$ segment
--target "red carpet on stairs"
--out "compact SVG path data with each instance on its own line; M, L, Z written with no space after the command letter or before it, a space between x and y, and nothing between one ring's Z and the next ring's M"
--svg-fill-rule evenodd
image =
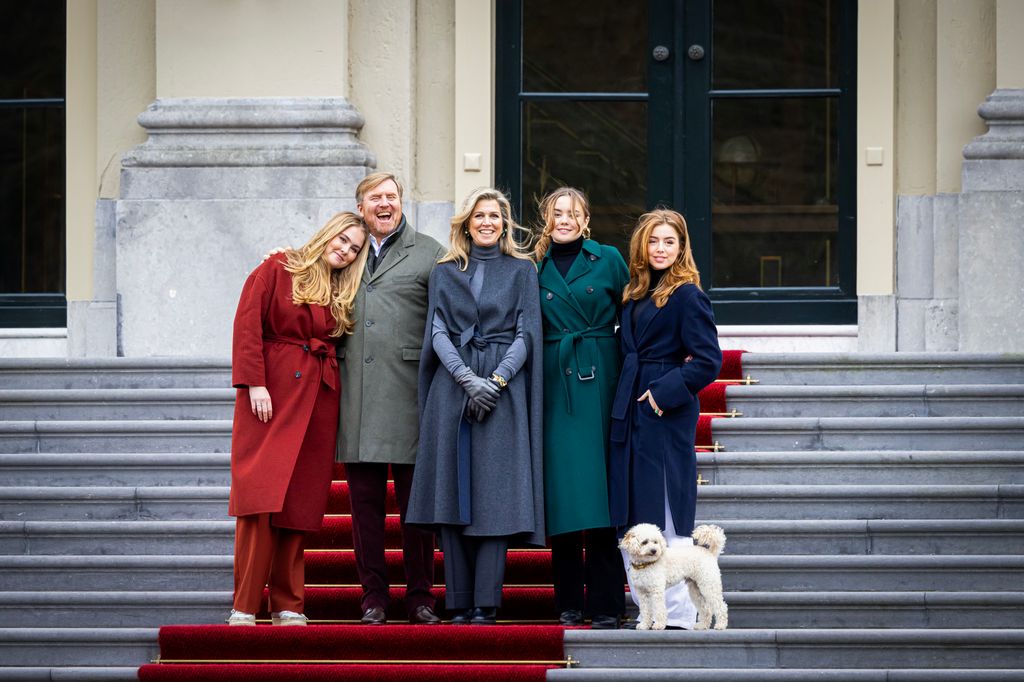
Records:
M404 624L403 588L394 586L388 617L393 624L372 627L359 625L361 591L355 569L348 491L343 466L338 464L323 528L307 540L306 565L306 614L314 623L307 627L230 627L223 625L166 626L159 629L160 662L139 668L140 681L215 680L257 682L264 680L303 680L462 681L544 680L547 669L565 666L562 639L564 627L556 626L549 550L519 549L509 550L503 601L498 626L415 626ZM715 383L700 393L701 410L696 443L702 449L715 448L711 425L713 419L728 412L725 399L727 383ZM399 523L393 490L390 486L386 527L388 569L393 585L403 584ZM741 351L726 351L720 378L734 381L742 379ZM435 577L443 581L443 558L439 551L435 558ZM439 585L434 591L443 616L444 587ZM266 611L257 618L270 619Z

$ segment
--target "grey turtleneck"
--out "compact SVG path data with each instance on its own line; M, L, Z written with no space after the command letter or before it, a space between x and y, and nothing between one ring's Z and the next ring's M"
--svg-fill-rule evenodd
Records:
M466 366L452 342L444 321L435 315L432 324L432 344L435 352L448 371L454 376L463 371ZM488 261L503 257L498 244L483 248L472 243L469 260L470 278L470 287L474 300L478 302L486 274ZM522 367L527 357L527 347L523 338L522 315L517 320L516 336L494 372L509 382Z

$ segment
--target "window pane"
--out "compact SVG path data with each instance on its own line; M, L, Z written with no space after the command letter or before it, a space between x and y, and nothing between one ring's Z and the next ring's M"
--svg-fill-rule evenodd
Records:
M65 0L0 0L0 20L5 28L4 40L0 41L0 62L4 66L0 71L0 99L49 98L63 98L65 85Z
M647 104L642 102L561 102L528 102L523 105L522 218L525 225L537 227L537 203L544 194L562 185L574 186L584 191L592 204L591 231L595 239L624 249L636 218L645 211L647 150Z
M837 258L838 213L837 206L837 148L838 130L837 101L831 98L769 99L718 100L713 103L713 187L712 220L715 287L834 286L838 285Z
M9 293L46 292L63 292L65 280L64 187L64 108L0 108L0 292Z
M714 3L714 39L713 84L714 89L772 88L815 88L838 87L839 45L839 0L729 0Z
M647 2L612 0L523 0L523 91L531 92L646 92L646 68Z

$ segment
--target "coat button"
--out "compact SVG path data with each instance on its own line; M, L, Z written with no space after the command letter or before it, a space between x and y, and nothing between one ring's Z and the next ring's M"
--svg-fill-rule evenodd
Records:
M590 261L594 261L598 258L594 255L592 253L589 257Z
M372 292L374 287L373 286L372 284L367 284L366 287L366 291L368 292Z
M294 376L296 377L294 378L301 378L301 373L300 371L296 371Z
M586 293L591 294L592 294L594 290L592 286L588 286L586 289Z
M305 343L302 347L304 351L308 352L310 349L308 345L306 344Z
M571 331L567 328L563 328L563 333L568 333Z
M366 320L365 325L366 327L370 327L373 325L373 321L369 320Z
M549 291L546 295L547 300L552 300L553 298L553 294L550 292Z
M368 364L372 363L373 362L373 358L372 356L365 358L365 363Z
M567 375L571 375L573 372L574 371L570 368L568 368L565 370L565 374Z

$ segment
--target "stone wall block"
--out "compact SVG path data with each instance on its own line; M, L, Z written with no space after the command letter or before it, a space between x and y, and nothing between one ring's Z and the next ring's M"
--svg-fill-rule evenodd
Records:
M858 299L858 352L879 353L896 351L897 328L896 322L896 295L860 295Z
M933 196L912 196L902 195L897 198L897 266L896 279L897 291L900 298L929 299L933 294Z
M958 303L956 299L938 299L927 302L924 317L925 351L931 352L950 351L956 351L958 347Z
M958 290L958 241L959 237L958 208L959 194L941 194L933 197L933 242L934 246L933 281L932 291L935 299L956 299Z

